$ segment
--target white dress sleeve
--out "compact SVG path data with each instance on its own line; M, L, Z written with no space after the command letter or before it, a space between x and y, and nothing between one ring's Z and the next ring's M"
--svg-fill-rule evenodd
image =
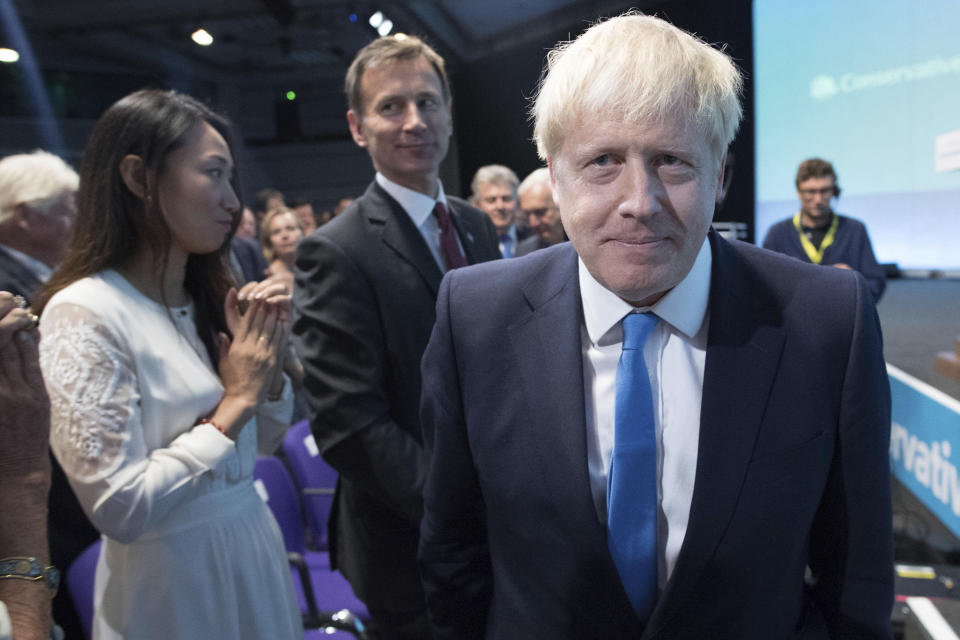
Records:
M41 363L51 402L51 446L87 515L102 533L121 542L133 542L159 522L176 506L207 490L211 483L201 478L224 469L237 454L233 442L209 424L189 425L166 446L148 451L144 441L140 410L141 392L133 359L122 337L94 312L82 306L66 302L47 309L42 322Z

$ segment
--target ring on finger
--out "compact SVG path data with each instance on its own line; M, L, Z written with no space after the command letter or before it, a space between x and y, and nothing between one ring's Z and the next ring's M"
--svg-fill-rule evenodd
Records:
M28 331L35 329L39 324L39 316L35 314L31 313L28 316L30 323L23 328Z
M23 309L27 308L27 302L25 298L21 295L15 295L13 298L14 303L16 304L18 308Z

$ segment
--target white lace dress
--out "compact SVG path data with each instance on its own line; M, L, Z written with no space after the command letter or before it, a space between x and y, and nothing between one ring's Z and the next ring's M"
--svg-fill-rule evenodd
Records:
M45 309L41 324L41 362L52 406L51 446L88 516L105 537L96 575L94 636L97 640L128 639L276 639L304 637L281 534L272 514L257 494L251 479L260 435L260 450L273 451L289 423L291 404L290 384L279 402L263 404L256 419L245 426L234 443L209 424L197 424L199 418L212 413L224 391L193 325L192 306L169 309L148 299L113 270L78 281L56 294Z

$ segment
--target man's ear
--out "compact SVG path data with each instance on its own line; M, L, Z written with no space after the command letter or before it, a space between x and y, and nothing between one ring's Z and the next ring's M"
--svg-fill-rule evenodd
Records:
M354 141L357 145L363 148L367 146L364 135L363 128L362 116L352 109L347 111L347 118L350 131Z
M727 187L730 185L725 185L725 170L727 159L727 155L725 152L720 160L718 171L715 198L715 203L721 203L725 198Z
M452 96L446 100L446 106L448 122L448 138L452 136L453 131L452 108Z
M126 186L134 195L142 200L146 199L148 195L148 189L146 173L146 169L141 157L133 154L128 154L122 159L119 167L120 175Z
M28 229L30 224L30 208L26 202L18 202L13 207L13 214L11 218L20 229Z

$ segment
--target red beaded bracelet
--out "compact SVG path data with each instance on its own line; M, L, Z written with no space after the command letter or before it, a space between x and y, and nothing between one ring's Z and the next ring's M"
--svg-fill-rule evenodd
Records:
M209 424L215 428L225 436L229 437L224 429L211 420L206 418L202 418L199 422L201 424Z

